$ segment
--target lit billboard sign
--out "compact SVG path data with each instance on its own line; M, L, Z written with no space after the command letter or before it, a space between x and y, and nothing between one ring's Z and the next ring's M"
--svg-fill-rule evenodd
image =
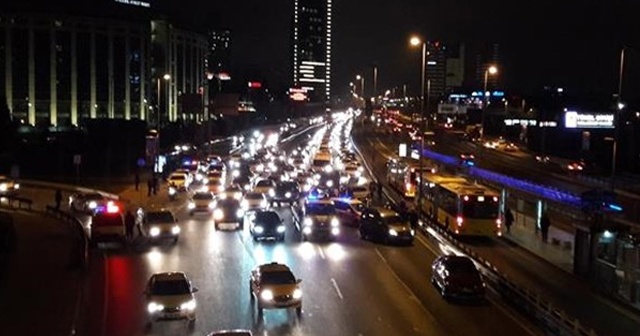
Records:
M565 128L614 128L614 114L609 113L605 114L591 113L581 113L574 111L567 111L565 114Z
M136 0L115 0L115 2L128 5L140 7L149 8L151 7L151 4L149 2Z
M308 99L307 90L306 88L290 88L289 91L289 96L292 100L297 101L304 101Z

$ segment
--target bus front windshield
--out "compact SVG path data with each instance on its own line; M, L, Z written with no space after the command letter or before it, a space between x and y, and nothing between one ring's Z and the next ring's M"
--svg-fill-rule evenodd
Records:
M488 199L484 201L479 201L476 199L470 199L470 200L462 202L462 210L463 216L468 218L483 219L494 219L498 218L499 214L499 202Z

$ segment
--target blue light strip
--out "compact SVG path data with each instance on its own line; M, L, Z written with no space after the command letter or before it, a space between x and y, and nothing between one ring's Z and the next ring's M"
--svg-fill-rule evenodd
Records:
M555 188L541 185L507 176L476 167L469 167L469 174L475 176L495 182L505 186L536 195L543 198L571 206L580 207L582 203L580 196ZM423 155L447 165L459 165L459 159L449 156L427 150L425 150Z

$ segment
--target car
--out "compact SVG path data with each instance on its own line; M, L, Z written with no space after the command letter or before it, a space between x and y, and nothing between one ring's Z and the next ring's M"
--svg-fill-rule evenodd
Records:
M285 309L294 308L299 317L302 313L302 297L301 280L296 278L288 266L273 261L272 263L260 265L251 271L249 283L250 299L257 304L258 315L262 316L264 309Z
M244 196L241 203L243 209L246 211L262 210L268 208L268 202L266 197L262 193L256 192L247 192Z
M445 299L457 298L458 299L484 299L486 291L486 286L479 271L472 260L465 256L447 255L437 257L432 264L432 271L431 282Z
M234 230L238 229L243 230L244 226L244 217L245 211L241 205L240 201L233 198L217 199L213 213L214 223L216 230Z
M286 182L281 182L276 185L274 195L271 201L272 204L275 203L279 205L285 203L291 205L299 200L300 194L300 188L297 182L293 181L288 181Z
M225 189L225 191L218 194L218 197L222 199L225 198L233 198L239 200L241 200L243 195L243 190L240 186L235 184L231 184L228 188Z
M146 210L140 207L137 212L137 221L146 236L154 240L168 239L172 240L174 244L178 241L181 229L176 218L170 210L162 208Z
M570 172L581 172L585 169L585 165L583 161L574 161L569 163L565 166L565 169Z
M312 237L319 237L329 239L334 239L340 232L340 222L333 202L329 199L325 198L326 199L307 200L304 205L301 229L302 235L302 240L305 241ZM300 223L297 224L300 228Z
M178 190L186 190L189 186L191 182L187 174L182 172L173 172L167 179L168 185L177 189Z
M341 224L351 226L357 227L362 213L366 209L366 205L360 200L346 197L340 198L332 198L337 214Z
M468 166L474 166L475 164L475 156L471 153L461 153L459 157L459 162L461 165Z
M551 160L549 156L541 155L536 155L535 158L536 161L541 163L546 164L551 162Z
M286 227L277 212L273 211L257 211L251 218L251 226L250 231L255 242L261 239L274 239L280 241L284 241L285 237Z
M0 195L13 195L17 193L20 187L19 183L18 183L14 180L6 176L0 175Z
M252 192L256 192L264 194L267 198L271 198L276 195L275 194L275 190L276 184L273 180L269 179L259 179L255 184Z
M189 201L187 206L189 211L189 215L192 216L197 212L201 212L212 213L213 209L215 206L215 196L212 192L206 191L196 191L193 195Z
M415 232L408 221L404 219L396 212L390 209L374 207L364 210L361 216L360 221L359 232L361 239L374 241L389 244L393 242L411 244L413 243Z
M518 150L518 146L513 143L507 143L504 147L504 151L509 152L517 152Z
M241 154L239 153L234 153L229 156L229 167L232 168L239 168L243 159Z
M223 180L219 179L209 178L207 182L204 184L200 190L203 191L211 192L217 195L218 194L225 191L225 188Z
M102 206L106 204L109 200L103 195L99 193L95 192L89 193L78 193L74 194L69 197L69 207L71 211L81 212L88 214L92 214L98 206Z
M96 246L99 242L113 242L124 243L125 237L125 223L121 205L113 201L110 201L105 204L97 205L92 214L89 225L90 231L89 239L92 246Z
M351 185L346 187L345 192L346 195L351 198L359 200L364 202L368 200L370 196L370 191L368 187L364 185Z
M191 326L195 323L197 303L194 293L199 290L192 285L185 273L181 272L163 272L153 274L148 281L144 292L147 303L148 323L149 327L153 322L164 320L171 320L184 319L188 320Z

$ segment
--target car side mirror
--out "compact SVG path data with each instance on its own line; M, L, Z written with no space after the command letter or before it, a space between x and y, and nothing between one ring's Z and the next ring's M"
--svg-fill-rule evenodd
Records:
M297 279L296 282L296 284L300 284L302 281L302 279Z
M193 286L191 290L192 293L198 292L199 290L197 287Z

